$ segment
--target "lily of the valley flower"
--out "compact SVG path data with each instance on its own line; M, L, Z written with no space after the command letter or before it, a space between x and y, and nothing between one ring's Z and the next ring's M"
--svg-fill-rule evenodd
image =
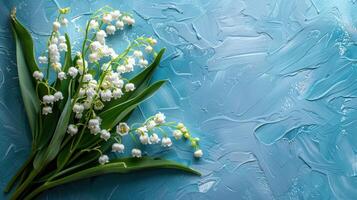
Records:
M106 28L106 33L109 35L114 35L114 34L116 30L115 26L113 25L108 25Z
M147 129L150 130L154 129L156 125L156 122L153 120L149 120L146 124Z
M157 144L161 141L160 140L159 136L155 133L154 133L150 136L150 140L152 144Z
M78 127L76 125L72 124L70 124L67 129L67 133L71 135L72 136L78 133Z
M50 106L46 106L42 108L42 113L43 115L47 115L51 113L52 113L52 107Z
M172 142L170 138L168 137L163 137L162 140L162 146L164 147L168 147L172 146Z
M128 134L130 130L129 125L128 127L127 123L122 122L121 124L120 122L118 126L117 124L116 131L119 135L124 136Z
M139 138L141 143L145 145L150 143L149 137L147 133L143 133L145 134L141 134Z
M129 25L133 25L135 22L135 20L129 16L124 16L123 19L123 21Z
M64 18L61 20L61 25L66 26L67 26L69 22L68 19Z
M99 27L99 23L95 20L91 20L89 23L89 27L92 29L97 29Z
M33 74L33 77L37 80L42 80L43 78L43 73L39 71L35 71Z
M199 158L203 156L203 151L200 149L196 150L194 153L194 157Z
M140 158L142 155L142 153L140 149L135 148L133 149L132 150L132 156L138 158Z
M174 130L173 132L173 136L176 137L174 138L178 140L182 138L183 133L179 130Z
M112 152L114 152L123 153L125 148L126 147L122 144L118 143L114 143L112 146Z
M56 22L53 22L53 31L56 32L58 31L61 26L61 25L58 21L54 21Z
M83 112L84 108L85 107L81 104L78 103L74 104L73 109L73 111L77 114L79 114Z
M124 26L124 22L122 21L117 21L115 25L117 29L123 30Z
M100 137L106 141L110 138L111 134L110 135L109 131L105 130L101 130L100 135Z
M102 165L103 165L109 162L109 157L106 155L101 155L98 160L98 162Z
M53 104L54 101L55 103L55 99L54 95L44 95L42 99L43 103L46 104Z
M59 80L63 80L66 79L66 73L62 71L60 72L59 72L57 77L58 77Z
M152 46L148 45L145 47L145 51L148 53L151 53L153 50Z
M143 126L136 129L137 134L141 135L147 133L148 131L147 127L145 126Z
M63 99L64 98L62 92L58 91L54 94L54 100L55 102Z
M157 113L154 117L154 121L158 124L162 124L165 123L165 119L166 119L165 115L162 113L161 112Z
M39 56L38 59L40 64L47 64L48 62L48 60L46 56Z
M77 76L78 72L78 70L74 67L70 67L68 70L68 74L73 78L75 78Z
M134 91L135 89L135 85L132 83L127 83L125 86L126 93L127 92Z

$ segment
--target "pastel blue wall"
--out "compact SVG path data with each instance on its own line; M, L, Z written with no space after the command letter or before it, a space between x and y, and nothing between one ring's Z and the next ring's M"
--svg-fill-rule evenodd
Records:
M142 34L153 35L159 39L159 47L166 47L168 51L161 66L155 75L155 79L168 78L170 83L135 112L134 121L159 111L165 112L171 119L184 121L202 140L202 147L205 152L204 158L198 162L194 161L189 148L179 144L169 151L149 153L175 159L201 171L204 176L196 177L170 171L152 171L127 175L112 175L89 179L54 189L42 195L40 199L261 199L357 199L357 65L357 28L356 0L332 0L328 1L310 0L148 0L125 1L93 0L52 0L0 0L0 185L1 189L27 156L30 143L26 135L28 128L19 92L14 55L14 43L9 30L8 17L9 11L13 6L17 7L18 17L33 34L38 52L43 49L43 38L49 34L51 21L58 6L72 8L71 18L74 24L82 25L86 15L105 5L133 12L136 17L137 23L134 29L123 34L124 38L133 38ZM70 28L70 35L75 41L80 36L75 30ZM0 198L7 198L1 193Z

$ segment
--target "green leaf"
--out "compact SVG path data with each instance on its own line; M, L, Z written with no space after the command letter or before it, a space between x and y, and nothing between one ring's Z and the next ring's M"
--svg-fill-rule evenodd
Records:
M17 38L16 39L20 44L22 48L23 49L27 52L24 53L24 59L28 66L28 70L29 70L31 74L31 76L34 71L39 71L39 69L35 60L34 47L32 38L30 34L26 29L16 18L12 17L11 20L12 27L14 32L16 32Z
M40 118L37 120L42 120L42 130L39 130L39 134L40 133L37 138L37 150L39 150L47 146L55 130L56 126L54 126L61 114L58 109L53 109L53 113L52 113L49 115L41 115L40 113Z
M71 48L70 39L67 33L65 35L67 47L67 52L65 54L65 62L63 67L63 71L67 72L70 67L74 65L72 63L71 52Z
M24 174L26 174L26 170L29 170L27 169L32 168L31 166L33 159L35 155L34 153L31 153L27 160L23 163L20 169L18 169L17 173L13 176L6 186L4 190L5 193L9 192L12 188L13 186L20 177L21 176ZM20 183L21 185L21 180Z
M163 168L176 169L184 171L198 175L202 175L200 173L188 167L173 161L165 160L156 158L144 157L142 158L124 158L111 160L110 163L103 165L98 165L94 167L87 169L57 180L58 181L73 181L78 180L83 178L87 178L104 174L113 173L127 173L129 172L152 168Z
M134 98L113 107L99 114L99 116L102 120L101 128L105 129L111 129L118 123L129 113L135 108L143 101L150 97L152 95L166 82L165 80L161 80L154 83L147 88L140 94Z
M44 184L35 190L26 197L25 200L33 198L42 192L46 190L54 187L60 185L86 178L94 177L100 175L114 173L127 173L141 170L154 169L174 169L183 171L197 175L201 175L199 172L193 169L176 162L162 159L158 159L147 157L141 158L125 158L113 160L109 163L104 165L98 165L84 170L53 181L48 182Z
M162 57L165 51L165 48L164 48L160 50L160 51L157 55L152 63L144 70L131 79L129 82L134 84L136 86L136 90L134 92L130 93L126 93L120 98L116 100L113 100L105 105L103 111L105 111L111 108L128 100L129 98L134 97L142 92L148 85L155 70L159 65Z
M33 139L34 141L38 130L37 117L40 111L40 102L36 94L34 83L34 79L32 78L32 74L35 70L39 70L35 62L32 60L31 53L33 57L33 45L31 37L27 31L22 25L18 23L16 19L12 18L11 22L15 40L16 46L16 52L17 66L20 88L27 116L31 130Z
M84 161L86 161L90 162L95 161L96 164L97 162L97 158L98 160L99 156L94 156L95 153L93 151L88 153L83 155L83 154L76 155L77 158L73 157L71 161L69 162L71 167L72 166L78 165L80 164ZM101 152L106 152L111 148L113 143L116 142L116 141L112 139L107 141L103 141L102 139L98 139L90 145L86 146L88 147L86 148L93 149L93 145L96 146L100 146L100 148L99 148Z
M40 71L40 70L36 62L35 56L34 45L31 35L27 29L17 20L15 16L11 16L11 24L13 32L16 32L17 35L17 40L16 38L14 39L19 41L21 46L23 50L23 56L28 69L32 77L33 72L36 71ZM39 87L39 95L42 96L46 94L47 89L43 87ZM32 78L32 82L35 87L36 84L36 80Z
M76 160L76 162L63 169L59 172L57 171L53 171L56 173L52 174L52 177L47 177L53 179L57 179L79 171L82 169L88 168L89 164L95 160L97 161L101 154L99 151L93 150L87 150L89 151L84 151ZM47 180L49 179L45 180L43 181L49 181Z
M57 169L63 169L64 165L65 166L68 155L70 155L71 148L71 144L73 143L69 142L62 148L62 149L58 155L57 158Z
M41 150L34 160L34 168L37 169L48 163L54 159L57 155L60 150L61 145L64 137L65 136L68 125L72 111L71 95L69 95L65 106L58 121L57 125L52 138L48 146L48 148ZM72 81L69 85L70 89Z
M101 134L94 135L89 133L89 131L88 131L84 133L80 142L78 145L77 149L84 149L93 144L101 140L100 135Z

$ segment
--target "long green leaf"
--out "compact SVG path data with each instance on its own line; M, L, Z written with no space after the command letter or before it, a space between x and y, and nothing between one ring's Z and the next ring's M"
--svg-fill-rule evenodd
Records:
M39 69L35 60L34 47L32 38L30 34L22 24L14 17L12 17L11 20L11 22L14 32L16 32L18 38L15 40L18 40L21 44L22 49L23 49L27 52L25 53L24 54L24 59L28 66L28 70L29 70L31 74L35 71L38 71Z
M64 180L69 181L74 181L79 179L91 177L109 173L124 173L151 168L168 168L177 169L192 173L200 176L200 173L190 168L176 162L162 159L146 157L141 158L124 158L112 160L108 164L102 165L98 165L94 167L87 169L57 180L58 181Z
M61 145L67 129L72 111L71 95L69 95L67 99L67 101L62 113L58 121L57 125L50 143L47 148L41 151L40 151L39 155L35 158L34 164L34 168L37 169L42 165L44 165L48 163L54 159L57 155L60 150ZM69 87L70 88L71 86L71 82Z
M106 129L110 129L114 127L115 125L121 121L121 119L125 117L127 113L134 109L136 107L143 101L148 98L152 95L166 82L165 80L161 80L154 83L143 91L143 92L134 98L127 101L121 104L115 106L99 114L99 116L102 120L102 125L101 123L102 128ZM126 113L123 112L125 111Z
M17 39L20 43L21 48L22 46L25 63L27 64L27 68L32 76L33 72L36 71L40 71L40 70L36 62L35 56L34 45L30 32L16 19L16 16L12 16L11 19L11 23L13 31L14 32L16 32L18 38ZM43 87L39 87L39 95L41 96L45 95L47 89ZM37 84L36 83L35 79L32 79L32 80L33 85Z
M67 72L68 70L73 64L72 65L71 49L70 39L67 33L65 35L67 47L67 51L65 55L65 62L63 67L63 71Z
M128 100L129 99L134 97L141 93L148 85L155 70L159 65L162 57L165 51L165 48L164 48L160 50L160 51L157 55L152 63L144 70L132 78L129 82L134 84L136 86L136 90L134 92L130 93L126 93L120 98L116 100L114 100L106 104L103 110L103 112L111 108Z
M32 76L32 72L37 69L38 69L36 63L31 63L32 59L30 57L31 51L33 54L33 49L25 48L28 46L32 46L32 40L27 31L18 23L16 19L12 18L11 22L15 40L16 46L16 50L17 66L20 88L27 116L31 130L33 138L34 140L38 130L35 130L38 128L37 119L38 114L40 111L40 102L36 94L36 93Z
M26 197L25 200L34 198L35 197L42 192L46 190L54 187L60 185L86 178L94 177L100 175L114 173L127 173L135 171L151 169L163 169L161 168L170 169L174 169L183 171L197 175L202 175L198 171L173 161L144 157L139 159L135 158L125 158L113 160L109 163L104 165L99 165L67 176L56 180L45 183Z
M37 150L39 150L47 146L52 137L55 130L56 126L54 126L53 122L57 122L60 115L61 114L58 109L53 109L53 113L50 113L52 114L46 116L42 116L40 120L42 120L43 128L42 126L42 131L39 132L42 133L38 135L37 142Z
M67 163L63 162L68 158L66 157L70 154L71 146L72 143L70 142L68 142L61 150L58 155L57 158L57 169L62 169L65 165Z

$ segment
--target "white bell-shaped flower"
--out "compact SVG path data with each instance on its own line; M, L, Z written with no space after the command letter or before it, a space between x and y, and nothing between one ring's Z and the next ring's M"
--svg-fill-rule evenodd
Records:
M98 160L98 162L102 165L103 165L109 162L109 157L106 155L101 155Z
M203 151L200 149L196 150L194 153L194 157L199 158L201 158L203 155Z
M125 148L126 147L122 144L118 143L114 143L112 146L112 152L114 152L123 153Z
M162 146L164 147L168 147L172 146L172 142L170 138L168 137L163 137L162 140Z
M142 155L142 153L140 149L134 148L132 150L132 156L138 158L140 158Z

